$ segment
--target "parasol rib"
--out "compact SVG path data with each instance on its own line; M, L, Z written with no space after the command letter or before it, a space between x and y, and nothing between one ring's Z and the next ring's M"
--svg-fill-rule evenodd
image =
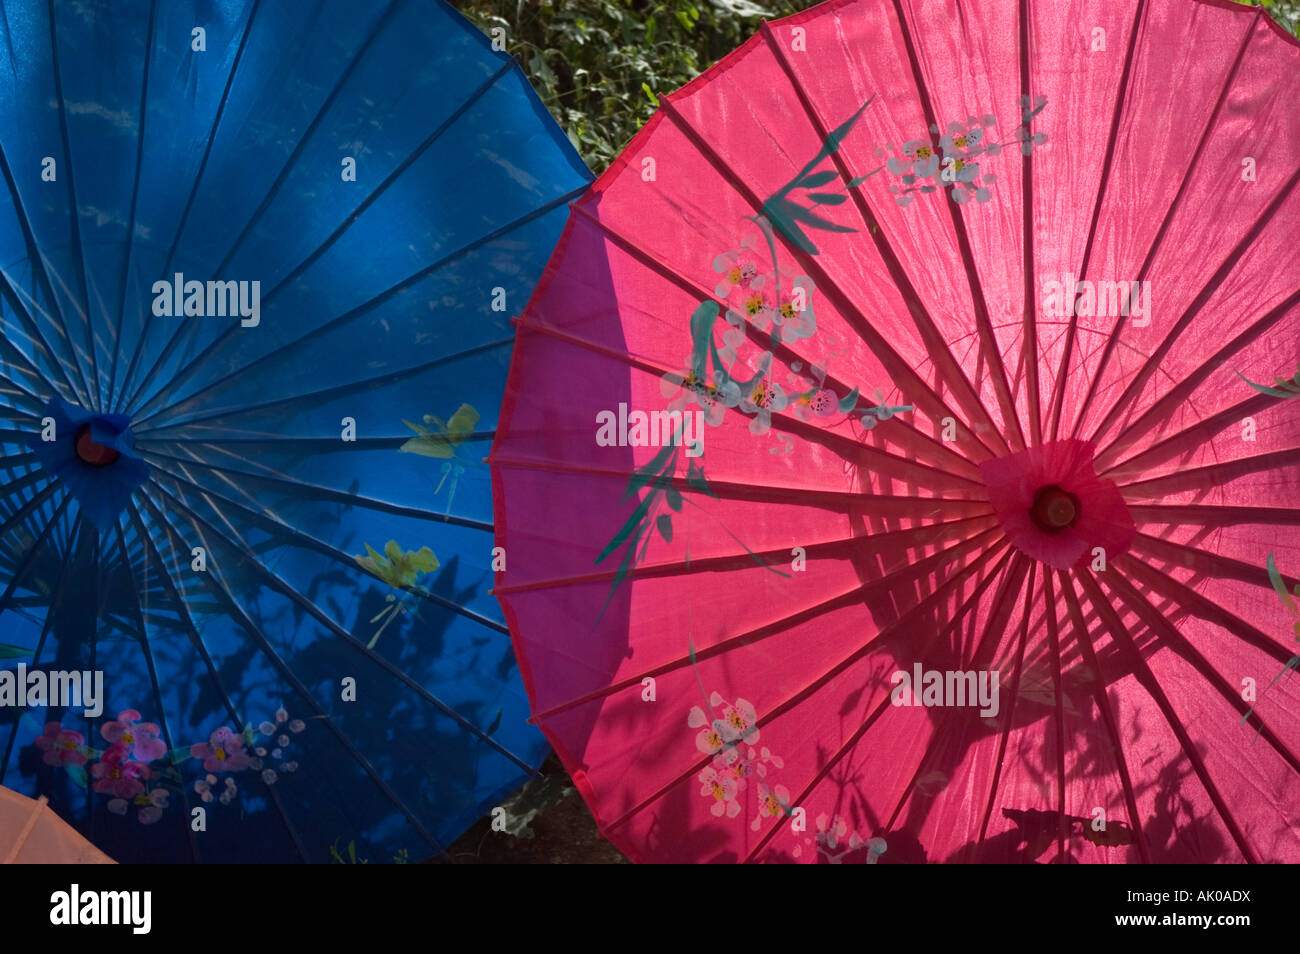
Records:
M1005 427L1011 427L1016 446L1007 445L1009 450L1022 450L1026 445L1018 410L1006 375L1006 371L991 323L990 315L975 261L964 219L956 202L944 202L952 223L970 294L982 352L990 370L993 386ZM911 31L903 11L901 0L893 0L897 21L919 100L927 125L938 129L938 120L922 75Z
M333 634L365 657L369 661L400 681L445 715L503 756L531 774L536 774L530 766L453 708L436 697L412 677L372 650L323 612L313 601L298 592L258 559L254 553L238 545L226 534L160 485L153 481L155 487L177 507L196 528L205 527L217 537L222 537L231 548L239 551L249 564L267 583L269 587L299 606ZM462 615L471 614L471 610L452 604L449 608L456 608ZM487 625L493 621L475 616L471 617ZM260 632L256 634L261 642L266 641ZM339 557L338 551L325 554ZM297 679L290 673L286 673L286 678Z
M896 473L914 474L918 471L928 477L939 477L943 486L957 482L982 489L983 482L968 478L904 457L800 420L783 412L774 412L772 416L772 428L801 436L810 443L820 444L839 453L841 458L851 463L858 463L862 457L887 461L883 468ZM540 333L606 357L660 379L673 371L660 365L606 348L546 324L520 318L519 325L521 333L525 330ZM749 419L739 406L728 409Z
M317 406L326 401L365 388L407 379L454 362L510 346L513 339L505 338L491 341L447 355L443 355L422 364L310 392L299 393L254 404L246 404L231 408L223 408L184 420L165 421L160 425L138 430L141 435L153 434L165 429L177 428L208 421L226 421L275 408L283 409L298 404ZM222 380L223 384L239 375L232 375ZM147 420L154 415L149 415L139 420Z
M1032 151L1026 154L1022 149L1022 225L1023 263L1022 267L1023 323L1021 354L1019 368L1024 368L1026 373L1027 408L1032 444L1036 446L1042 443L1042 422L1039 374L1040 354L1037 332L1036 290L1034 280L1035 246ZM1029 54L1029 0L1020 0L1018 14L1018 55L1020 75L1020 91L1025 102L1032 102ZM1121 86L1127 81L1121 78Z
M136 581L134 563L130 559L120 516L114 525L122 558L135 585L132 592L132 600L141 646L149 675L160 728L169 753L176 748L169 726L153 653L140 597L141 587ZM195 832L186 821L191 815L191 804L188 787L180 786L185 809L184 815L180 820L186 836L192 863L199 863L199 854Z
M147 566L151 557L161 571L161 578L190 644L198 653L229 717L236 727L242 727L246 720L241 717L211 655L204 642L187 604L177 587L170 568L146 530L141 512L133 503L128 508L128 515L141 543ZM264 784L270 800L301 857L307 857L300 838L278 794L270 784ZM141 641L148 642L147 630L141 629ZM165 533L172 528L168 525L162 528ZM149 659L152 666L152 651L149 650ZM165 711L160 708L160 719Z
M818 287L849 324L856 329L866 345L892 375L908 384L919 392L919 396L908 399L918 404L928 404L931 415L937 420L952 414L945 402L893 348L885 337L874 329L860 310L848 298L813 257L796 247L789 247L790 252L815 279ZM747 183L743 182L710 145L683 117L670 99L660 98L661 108L673 123L737 194L758 213L762 210L763 202ZM972 429L975 442L991 456L996 456ZM1001 438L998 429L990 423L989 433ZM978 407L978 396L971 391L970 398ZM966 382L963 375L958 383Z
M1283 470L1288 466L1300 463L1300 447L1223 461L1201 467L1180 470L1158 477L1118 484L1126 500L1149 498L1163 498L1185 492L1204 492L1245 476Z
M911 622L910 618L930 608L929 604L946 598L948 592L1008 545L1004 543L989 547L975 560L966 566L896 621L883 628L873 637L816 679L808 686L798 691L756 721L757 726L767 725L817 691L824 685L900 631L905 631L904 624ZM639 812L700 770L713 757L706 754L685 771L603 828L609 832L624 824Z
M1221 348L1157 400L1133 421L1129 423L1104 447L1099 448L1094 459L1099 470L1134 444L1137 440L1170 416L1177 406L1188 400L1199 385L1210 377L1211 373L1226 364L1229 357L1259 339L1300 303L1300 288L1290 295Z
M1187 731L1126 628L1105 596L1091 571L1084 569L1079 574L1081 585L1098 608L1108 629L1119 644L1129 648L1133 674L1157 704L1177 739L1199 780L1245 859L1251 863L1258 863L1253 850L1228 808L1209 773L1200 754L1188 735Z
M412 165L459 119L508 72L513 64L511 60L504 63L486 80L419 145L395 167L311 253L262 297L262 305L267 305L279 291L287 287L302 274L329 249L400 176ZM239 330L239 324L233 324L220 334L201 352L169 379L168 385L177 390L189 380L195 370L203 365L204 354L221 346ZM173 335L155 365L124 405L129 408L138 400L145 385L170 354L178 340L178 336ZM160 392L138 409L147 410L164 392Z
M1230 427L1238 425L1244 416L1249 416L1276 405L1276 399L1268 395L1254 395L1211 416L1201 420L1171 435L1132 457L1105 468L1098 467L1098 477L1107 477L1117 481L1126 476L1148 472L1157 466L1178 457L1186 458L1189 446L1196 446ZM1205 440L1197 440L1198 435Z
M728 305L702 286L690 279L652 253L637 246L613 227L591 214L586 203L574 203L573 212L600 230L611 242L661 276L702 301L715 301L724 313ZM915 452L918 447L930 455L933 462L940 463L933 458L940 458L949 466L956 464L973 477L978 478L978 470L970 460L947 444L917 429L913 423L896 416L892 420L891 436L896 442ZM760 330L746 317L743 328L751 341L772 350L774 356L788 366L798 361L808 366L816 363L793 348L793 343L783 342L773 348L770 334ZM848 394L850 386L827 372L824 385ZM905 440L895 432L900 429L916 436L913 440Z
M844 592L754 629L724 638L706 647L694 651L694 660L698 662L723 654L729 650L759 642L793 626L812 621L828 613L860 602L867 593L874 589L885 589L898 582L917 576L915 563L884 574L869 583L862 583ZM639 685L645 677L659 677L677 670L691 662L692 656L687 653L652 668L534 713L531 720L538 723L578 707ZM929 560L939 556L949 559L961 552L971 549L976 540L988 534L986 530L932 556Z
M784 485L741 483L710 478L707 483L711 494L722 499L747 499L755 501L792 504L813 501L809 506L846 513L852 511L856 503L883 517L896 519L921 518L934 515L945 509L973 510L977 514L992 513L991 504L981 498L925 497L800 488ZM493 456L488 459L496 467L579 475L587 475L627 480L627 470L590 467L554 461L521 459ZM687 477L674 476L669 483L680 490L690 489ZM917 511L921 503L931 508L923 513Z
M318 129L364 57L391 22L400 0L391 0L335 82L327 96L303 132L261 201L215 270L216 274L223 273L257 223L269 208L290 174L309 141ZM494 75L481 87L472 94L466 105L477 99L493 85L498 77Z
M64 588L79 536L81 520L74 528L73 538L65 549L60 564L60 568L52 588L50 600L51 611L46 614L37 644L32 653L32 666L37 667L56 614L54 610L59 606L64 594ZM25 713L28 707L24 704L16 712L0 766L0 785L3 782L21 723L20 713ZM60 507L51 517L36 544L32 546L28 557L19 571L15 573L11 588L30 565L35 554L39 549L50 529L58 518L69 498L65 498Z
M948 382L959 384L954 389L970 417L979 417L990 433L1000 436L1000 432L984 408L975 389L943 339L905 270L897 253L889 242L866 198L859 190L849 190L851 198L875 247L923 340L927 351ZM825 141L829 134L829 127L799 82L784 48L777 40L768 23L764 20L759 31L781 67L805 114L820 140ZM830 158L842 178L848 182L852 177L839 151L835 149ZM952 413L938 395L933 394L942 412ZM865 325L866 317L856 311L857 320ZM855 318L845 312L844 317L852 323ZM936 421L946 415L941 413L935 416ZM977 436L977 441L988 449Z
M216 134L223 118L233 84L245 51L253 22L260 7L261 0L252 0L252 5L244 24L237 48L210 126L198 168L193 178L189 193L159 274L169 274L202 180L207 168ZM154 317L152 309L145 313L145 323L123 379L123 392L129 387ZM170 346L178 339L179 324L151 370L143 377L140 387L146 386L170 354ZM128 408L135 397L123 404Z
M25 338L38 353L43 345L39 345L27 334L18 335L19 329L7 327L4 335L0 337L0 347L7 363L11 362L25 366L24 374L38 382L48 386L49 390L55 390L54 384L40 371L38 367L11 339ZM12 375L20 370L6 366L0 369L0 377L14 385L20 391L13 396L27 398L42 406L44 402L30 386L28 382L20 381ZM21 310L21 302L10 298L9 277L0 268L0 296L10 303L16 312Z
M792 799L792 804L798 804L808 799L814 790L842 759L850 753L869 729L887 711L896 708L892 702L892 693L886 693L876 708L850 736L842 743L799 794ZM1000 593L1007 583L1006 566L1013 553L1008 550L993 571L983 578L972 595L944 626L933 630L920 649L919 654L926 652L934 642L957 626L978 603L979 597L994 579L998 579ZM770 824L763 835L747 854L744 861L749 862L778 834L785 821L784 817L776 819L776 824ZM911 791L916 781L916 775L905 788L905 793ZM987 625L985 631L986 637L991 630ZM892 827L893 821L892 817L886 828Z
M1057 796L1057 829L1058 855L1064 857L1067 828L1066 814L1065 723L1061 660L1060 633L1057 602L1053 575L1045 570L1043 579L1046 596L1046 619L1053 685L1053 718L1056 742Z
M402 293L449 264L566 204L584 190L585 186L553 199L517 219L462 246L345 313L242 366L236 371L168 405L148 411L162 395L162 390L134 412L138 423L152 419L183 402L191 402L210 391L226 384L274 357L337 328ZM194 369L203 366L205 357L239 329L238 323L230 326L169 381L169 387L177 391L192 375ZM263 305L270 300L275 290L262 298Z
M301 681L291 671L265 636L240 606L216 573L204 573L203 583L227 609L231 616L258 644L269 661L369 777L381 792L407 819L425 841L441 855L446 851L393 790L384 782L368 759L361 754ZM165 514L157 510L155 518L168 534L182 536ZM154 510L146 499L146 509Z
M104 407L112 409L117 407L117 376L122 348L122 335L124 327L131 260L134 251L139 192L144 152L150 70L152 66L157 7L158 0L150 0L149 18L144 41L144 56L139 106L139 118L137 133L135 166L133 175L131 200L126 235L126 252L120 277L121 293L118 305L114 344Z
M1115 558L1113 565L1122 570L1125 576L1140 580L1153 591L1157 591L1183 609L1200 618L1218 625L1244 643L1265 653L1280 664L1286 664L1292 655L1285 647L1256 627L1197 591L1150 567L1144 562L1126 553Z
M1220 90L1220 94L1199 138L1191 160L1183 165L1183 173L1178 190L1165 213L1150 247L1139 270L1138 280L1144 279L1147 273L1191 181L1191 174L1205 146L1253 36L1254 24L1243 31L1242 40L1232 65ZM1127 319L1127 315L1121 315L1116 322L1105 345L1096 370L1089 381L1089 387L1076 414L1071 434L1077 436L1087 410L1096 392L1102 374Z
M850 559L854 556L883 550L896 543L901 547L917 547L932 544L935 538L962 524L978 521L982 524L991 524L993 514L981 514L954 520L915 527L802 544L807 557L821 559L839 558ZM789 547L780 546L756 551L737 552L709 557L669 561L648 566L643 564L627 573L629 579L655 578L690 573L718 572L755 567L755 558L778 561L789 556ZM569 585L583 585L598 582L611 582L617 574L617 570L606 570L577 576L558 577L521 584L494 587L493 593L499 597ZM961 539L968 542L978 533ZM988 525L980 534L993 528Z
M1090 264L1102 208L1110 178L1122 115L1131 82L1133 60L1146 9L1146 0L1138 0L1112 114L1105 153L1099 179L1099 183L1079 272L1080 277L1086 274ZM1053 390L1049 414L1051 418L1051 439L1056 440L1059 436L1066 387L1079 319L1072 307L1065 338L1064 348ZM1070 289L1071 293L1077 294L1077 289Z
M310 535L294 529L277 518L264 508L259 512L196 482L162 467L155 467L155 473L165 474L177 483L191 487L212 504L213 498L234 507L257 523L285 536L299 545L328 557L350 570L357 570L357 565L353 557ZM504 634L509 633L505 625L468 608L433 593L417 594L426 601L451 611ZM151 477L151 481L161 489L161 485ZM213 505L214 510L220 509Z
M1019 695L1025 649L1027 643L1037 570L1039 564L1027 561L1017 553L1018 563L1029 562L1029 576L1025 589L1025 604L1022 610L1022 622L1016 658L1012 670L1011 696L1000 734L990 789L981 818L977 841L970 848L972 854L976 845L984 842L1000 785L1009 737L1014 720L1015 711ZM1001 600L994 605L1001 606ZM991 616L990 621L996 618Z
M1118 593L1121 599L1138 614L1151 629L1158 632L1164 643L1189 664L1214 687L1220 697L1244 717L1251 713L1255 707L1245 701L1239 692L1204 656L1170 621L1166 614L1152 603L1149 598L1120 575L1108 577L1105 588ZM1289 767L1300 774L1300 758L1269 727L1261 715L1256 714L1260 735Z
M72 235L70 246L76 256L75 278L78 283L82 306L81 310L90 362L89 396L92 402L90 407L97 411L104 407L99 390L100 377L93 325L89 316L90 304L86 281L86 272L79 206L75 186L75 165L68 132L66 104L64 99L58 46L54 0L47 0L52 73L54 96L57 106L60 133L64 155L68 158L64 175L71 214L69 218Z
M280 487L291 488L305 497L365 508L374 511L491 532L493 527L492 523L451 514L431 512L422 508L396 504L358 494L352 494L330 488L293 479L279 473L255 473L216 464L193 457L188 459L139 448L142 456L197 465L222 474L235 476L245 481Z
M1139 817L1133 785L1109 698L1101 681L1101 670L1084 620L1078 595L1074 590L1067 571L1058 571L1062 590L1074 627L1076 642L1082 652L1097 708L1111 746L1111 751L1122 785L1123 795L1140 860L1145 864L1151 861Z
M1089 439L1094 443L1115 425L1122 410L1132 405L1138 393L1155 371L1158 364L1173 347L1179 336L1188 326L1227 278L1300 181L1300 166L1290 177L1227 256L1177 321L1162 339L1160 345L1149 355L1097 426ZM1088 391L1088 399L1094 394L1103 372L1108 354L1112 350L1109 346L1123 326L1126 316L1119 316ZM1077 436L1089 403L1086 398L1076 420L1073 436Z
M28 338L35 347L37 339L46 357L58 370L68 391L61 396L71 399L73 403L84 403L85 392L80 390L69 375L63 357L57 357L40 329L40 325L19 298L18 287L4 270L0 268L0 294L9 305L27 332ZM29 249L29 261L34 273L42 277L48 286L49 282L44 270L43 258L35 244L21 199L14 184L3 150L0 145L0 173L4 174L17 216ZM68 343L68 350L72 350L72 345L61 323L51 319L49 323L62 334L64 341ZM52 378L37 372L39 378L54 387L55 383ZM80 365L75 360L71 362L80 375ZM37 306L37 311L44 311Z

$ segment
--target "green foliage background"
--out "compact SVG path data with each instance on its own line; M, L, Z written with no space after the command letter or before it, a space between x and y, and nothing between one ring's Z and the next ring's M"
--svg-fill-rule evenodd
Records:
M487 33L494 27L504 27L509 51L519 60L544 102L594 173L601 173L657 107L655 95L673 92L749 38L759 27L762 18L777 19L814 5L817 0L767 0L762 4L744 0L452 0Z
M595 174L603 171L656 108L656 96L679 88L751 36L763 19L778 19L814 5L814 0L587 0L451 0L486 32L497 26L505 28L509 51L518 59L545 103ZM1300 37L1300 0L1235 0L1248 5L1263 6L1289 32Z

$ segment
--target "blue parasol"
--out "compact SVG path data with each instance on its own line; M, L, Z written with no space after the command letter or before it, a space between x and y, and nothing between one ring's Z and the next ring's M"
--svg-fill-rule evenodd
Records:
M544 756L490 583L494 567L490 479L481 459L492 436L513 342L509 317L522 309L588 173L512 61L449 6L433 0L21 0L0 5L0 446L0 784L39 795L119 861L412 861L437 853L533 771Z

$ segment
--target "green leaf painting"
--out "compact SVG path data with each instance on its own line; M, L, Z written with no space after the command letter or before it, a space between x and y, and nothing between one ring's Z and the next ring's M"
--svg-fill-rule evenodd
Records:
M819 251L802 226L829 231L847 233L857 230L837 224L815 214L789 197L796 189L811 190L823 187L839 178L839 172L832 170L814 171L820 163L838 151L843 140L849 133L871 103L869 99L860 109L826 136L819 151L805 167L781 189L764 202L761 213L782 236L803 252L816 256ZM843 195L822 192L809 194L812 204L840 204L847 198ZM864 181L867 176L855 177L854 182Z
M1266 571L1271 585L1287 613L1293 618L1292 629L1295 641L1300 643L1300 583L1289 592L1284 579L1276 566L1274 554L1270 553L1266 561ZM1285 676L1300 668L1300 653L1291 657L1260 694L1260 698L1274 685ZM1242 717L1239 724L1246 723L1257 707L1257 703L1251 706ZM1256 728L1256 741L1263 728L1262 724Z
M369 621L381 624L368 642L368 648L373 648L384 631L397 617L411 611L414 601L404 594L427 595L427 590L418 582L423 575L436 571L440 565L435 553L427 546L407 552L394 540L388 540L383 555L377 552L367 543L363 543L367 554L353 556L357 563L368 572L403 594L401 598L395 594L388 594L387 605Z
M437 570L440 564L432 550L426 546L414 551L404 551L395 540L389 540L385 546L384 554L379 554L367 543L363 544L367 552L353 557L363 569L397 589L414 586L421 575Z
M599 564L622 548L626 548L612 580L609 592L597 618L598 623L617 590L644 556L655 533L670 545L675 538L674 515L681 515L685 504L701 509L698 503L686 497L677 483L676 473L681 449L681 431L675 435L675 443L666 446L647 463L631 473L622 499L629 499L642 489L648 491L597 557L594 563ZM687 457L686 487L699 495L717 498L707 482L702 468L695 459ZM770 566L724 525L718 523L722 530L742 547L757 564L782 577L790 575ZM704 511L712 520L718 519Z
M1289 380L1278 377L1274 378L1274 386L1267 386L1258 384L1247 378L1239 372L1236 373L1245 383L1260 393L1279 398L1293 398L1300 397L1300 370Z
M403 419L403 423L418 435L402 443L400 451L441 459L448 459L455 456L457 446L472 434L480 418L479 414L471 405L462 404L446 423L434 415L423 416L424 426Z

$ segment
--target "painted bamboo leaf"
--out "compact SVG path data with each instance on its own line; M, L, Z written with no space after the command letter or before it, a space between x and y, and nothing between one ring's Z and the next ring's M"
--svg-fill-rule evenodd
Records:
M632 565L641 537L644 532L644 527L637 523L629 545L611 583L610 589L597 617L597 622L599 622L618 588L626 577ZM612 552L615 546L606 547L606 552ZM600 562L599 558L596 562Z
M695 462L692 460L687 472L687 482L690 487L699 492L711 497L718 498L709 486L704 474L703 469L696 466Z
M690 320L690 325L692 340L692 370L698 383L706 379L706 364L712 342L712 330L719 313L719 306L716 301L710 300L700 303L692 314Z
M1271 584L1285 607L1292 615L1300 616L1300 612L1294 599L1288 591L1275 562L1274 555L1270 553L1267 558L1267 571Z
M635 530L639 538L641 522L647 513L654 498L654 494L649 494L641 500L636 508L620 530L601 552L594 562L599 564L619 547Z
M673 532L671 516L666 514L662 514L656 518L656 526L662 538L667 542L671 543L673 536Z
M762 213L784 237L800 250L808 254L815 255L819 254L818 248L806 234L796 221L793 211L801 208L789 200L779 196L773 196L763 204Z
M1288 381L1281 378L1274 378L1278 388L1269 387L1255 383L1244 376L1240 372L1236 372L1239 377L1252 388L1261 393L1271 396L1283 398L1291 398L1300 397L1300 380ZM1295 377L1300 379L1300 372Z
M809 189L823 186L835 180L837 176L836 172L828 170L812 174L802 179L795 183L795 188L805 188Z
M638 492L669 467L675 468L675 461L676 447L672 445L665 445L646 465L634 471L620 499L626 500Z

